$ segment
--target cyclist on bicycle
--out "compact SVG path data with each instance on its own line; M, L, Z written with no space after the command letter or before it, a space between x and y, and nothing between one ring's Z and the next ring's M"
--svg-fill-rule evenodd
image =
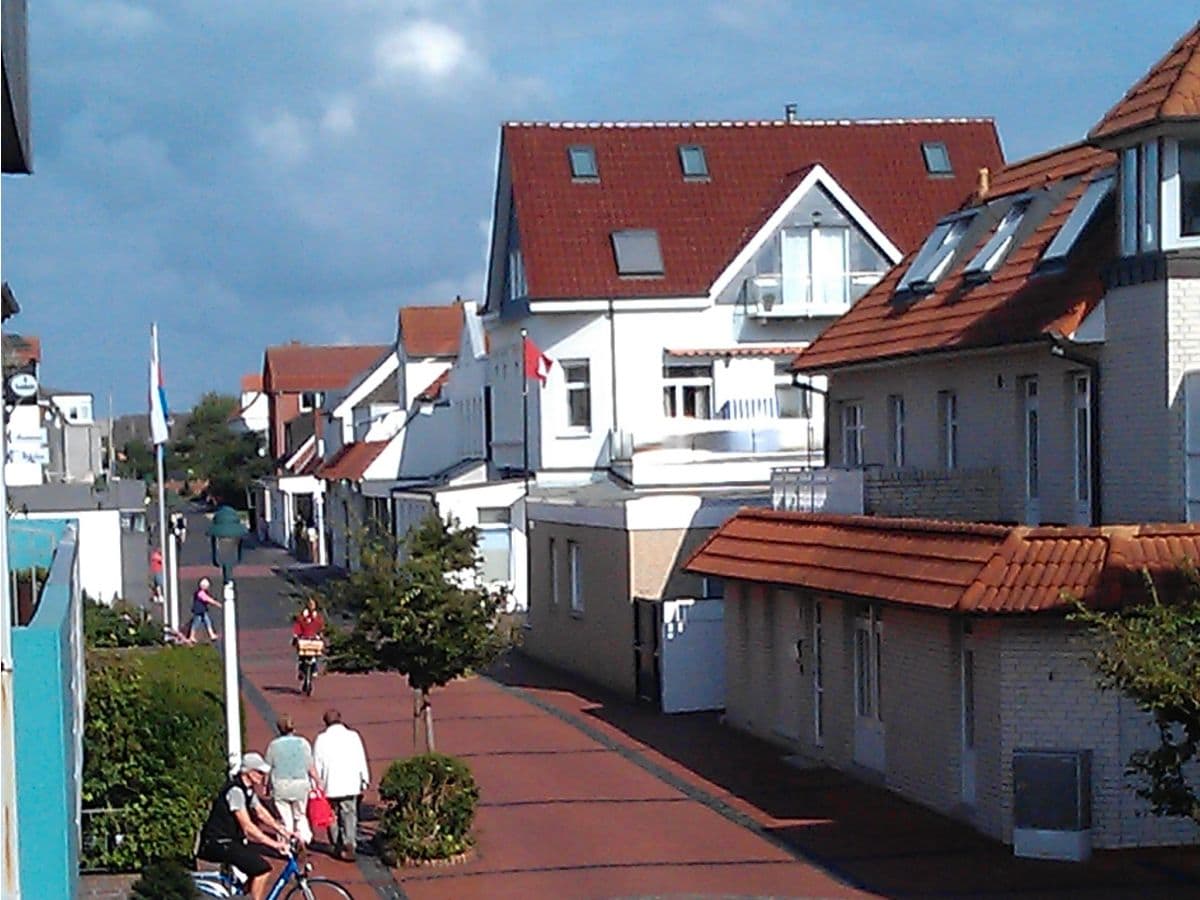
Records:
M270 767L260 754L251 752L242 756L239 772L228 780L214 799L207 819L202 829L197 856L203 860L235 866L247 875L249 895L254 900L264 900L268 889L271 866L264 858L246 843L250 839L284 853L288 852L292 835L271 814L256 795L265 783ZM283 837L273 840L263 828L272 830Z
M324 619L317 607L317 602L315 598L310 596L305 606L297 615L294 620L292 629L294 646L301 639L323 639ZM304 661L301 657L298 661L298 679L304 681Z

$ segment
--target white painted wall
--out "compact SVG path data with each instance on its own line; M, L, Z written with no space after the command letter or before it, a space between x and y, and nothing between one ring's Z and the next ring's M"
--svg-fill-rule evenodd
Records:
M35 485L43 483L43 464L36 461L30 461L14 452L14 440L41 441L44 433L41 423L41 408L34 404L17 405L8 415L6 445L9 459L5 464L5 483L14 486Z
M111 604L115 597L137 602L143 598L123 598L122 569L121 515L119 510L83 510L85 511L30 513L23 517L31 520L44 519L74 519L78 524L79 579L81 588L93 599Z
M269 429L269 408L268 399L265 393L258 391L242 391L240 398L240 414L235 423L234 427L247 432L264 433Z

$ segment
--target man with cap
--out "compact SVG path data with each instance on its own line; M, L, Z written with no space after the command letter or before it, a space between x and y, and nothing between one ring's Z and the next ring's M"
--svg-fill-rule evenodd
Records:
M202 860L233 865L247 875L249 896L255 900L264 900L269 884L270 864L246 843L251 840L286 853L288 849L288 840L271 838L263 828L271 829L280 835L288 836L288 832L280 822L274 818L257 796L272 768L260 754L252 752L242 756L238 773L230 777L215 798L201 833L197 856Z

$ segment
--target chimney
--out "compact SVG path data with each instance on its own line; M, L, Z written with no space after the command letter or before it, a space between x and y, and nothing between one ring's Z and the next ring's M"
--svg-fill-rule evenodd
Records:
M990 191L990 170L987 166L979 168L978 173L976 195L979 200L985 199Z
M785 106L785 121L790 124L796 123L797 119L797 103L787 103Z

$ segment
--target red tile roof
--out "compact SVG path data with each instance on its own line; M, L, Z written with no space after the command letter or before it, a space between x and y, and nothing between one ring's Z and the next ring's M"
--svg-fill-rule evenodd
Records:
M359 481L367 469L388 445L390 441L371 441L369 442L357 442L343 445L332 458L319 469L318 474L323 480L334 481L343 479Z
M1088 137L1093 140L1111 138L1120 134L1156 123L1171 120L1200 120L1200 21L1192 29L1182 36L1165 56L1157 62L1093 128Z
M241 392L258 392L262 391L263 383L263 377L261 373L250 373L241 376L240 383L240 388Z
M1090 179L1115 162L1114 154L1079 143L1011 165L995 175L987 201L1040 188L1070 178L1078 179L1066 196L1019 246L1014 248L986 282L973 286L963 282L961 272L990 235L985 234L940 281L934 291L913 301L894 302L894 290L916 254L911 253L837 321L828 327L795 361L797 370L814 371L917 354L1024 343L1072 333L1103 296L1104 288L1101 277L1105 264L1115 255L1112 213L1096 217L1069 258L1065 272L1034 274L1039 259L1083 194Z
M269 393L336 390L348 386L356 377L393 349L386 345L348 345L316 346L294 343L267 348L264 359L263 378L264 390Z
M1174 568L1185 558L1200 562L1200 524L1081 527L1025 527L862 516L820 515L750 508L743 509L713 533L684 566L688 571L729 579L779 584L939 610L982 613L1027 613L1068 609L1074 596L1095 607L1112 608L1137 593L1142 565L1158 575Z
M15 365L23 366L29 363L41 361L41 352L40 337L33 335L22 335L14 333L4 335L3 339L5 356Z
M449 305L435 306L414 306L402 307L399 312L399 339L408 357L454 357L458 354L463 323L463 305L460 300Z
M805 347L798 345L775 345L771 346L747 344L735 347L699 349L692 348L680 349L665 349L666 355L676 357L727 357L794 356L802 351Z
M1004 163L993 121L980 119L870 122L758 122L606 125L508 124L502 129L502 156L509 168L529 296L544 299L673 296L707 296L710 286L808 168L819 162L901 251L913 248L940 214L960 204L975 186L979 167L997 168ZM620 278L614 263L611 232L623 229L658 229L665 275L657 278ZM599 173L598 181L573 181L566 148L580 144L594 147ZM953 176L929 176L925 167L921 142L944 142L953 165ZM678 147L695 144L704 148L709 177L687 180L681 174Z
M451 373L451 369L447 369L440 374L426 387L417 394L414 399L432 402L440 398L442 390L448 381Z

